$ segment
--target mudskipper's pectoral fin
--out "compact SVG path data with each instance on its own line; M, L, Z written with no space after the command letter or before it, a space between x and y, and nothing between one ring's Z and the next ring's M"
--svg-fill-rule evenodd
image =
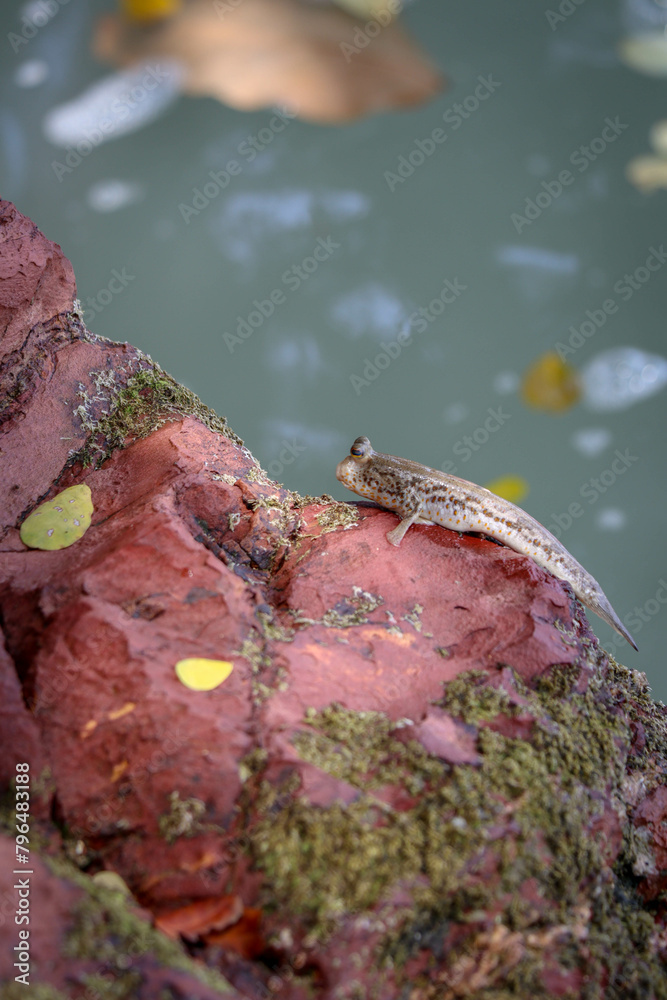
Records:
M398 547L409 528L416 523L428 525L432 525L436 522L422 517L418 512L403 519L398 526L387 533L387 540L393 545Z

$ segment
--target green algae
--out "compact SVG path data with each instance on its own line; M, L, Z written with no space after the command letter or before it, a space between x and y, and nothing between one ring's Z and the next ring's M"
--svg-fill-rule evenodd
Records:
M322 530L321 535L341 528L344 530L358 523L358 510L354 505L335 500L330 495L323 495L319 497L306 497L302 499L310 503L327 503L326 508L316 514L315 519Z
M99 467L116 449L123 448L128 443L147 436L168 422L192 415L211 430L220 433L237 444L242 444L241 440L230 428L225 418L219 416L192 392L180 384L145 355L139 354L137 364L143 366L128 373L122 369L94 371L90 373L97 392L93 397L81 385L78 394L82 401L75 411L88 435L88 442L71 459ZM103 405L106 409L102 416L96 417L97 404Z
M320 624L330 628L342 629L368 623L368 615L384 603L384 599L380 596L364 590L357 586L353 586L351 595L342 599L337 605L327 611L318 619L309 618L300 610L291 612L296 624L302 624L313 625Z
M31 982L27 987L21 983L14 982L3 985L2 1000L71 1000L67 995L49 984Z
M303 523L300 513L304 508L313 505L325 505L325 509L315 514L315 519L320 526L322 535L340 528L344 529L358 523L358 513L354 506L335 499L329 495L325 494L319 496L301 495L294 491L289 490L286 497L281 501L278 496L258 497L248 503L253 508L275 509L281 512L285 525L290 519L295 519L294 533L301 530ZM258 465L247 477L251 481L255 481L271 486L276 485ZM307 535L301 537L316 537Z
M254 614L260 624L263 635L265 639L274 641L289 642L293 641L296 631L291 628L287 628L282 625L276 620L273 609L267 605L264 610L259 610Z
M543 952L532 941L535 929L563 928L558 954L562 964L592 971L581 997L596 999L605 976L623 983L623 993L608 989L605 995L625 1000L667 997L666 971L650 948L656 927L652 916L629 891L620 892L618 876L610 873L603 856L604 843L592 832L612 791L620 786L625 764L626 725L614 707L613 688L627 681L623 669L590 652L588 686L583 694L572 693L581 668L555 667L531 691L514 678L521 705L512 704L507 691L487 685L480 671L461 676L448 685L441 704L452 714L477 727L481 766L449 766L427 753L420 744L396 733L397 725L378 712L355 712L337 705L306 713L304 729L292 741L302 759L358 790L353 802L316 808L287 788L259 783L259 820L249 831L250 852L256 866L264 872L273 904L300 914L312 937L326 939L343 917L370 911L386 932L374 960L399 969L433 933L442 935L450 921L475 923L500 907L506 927L521 935L522 957L500 983L490 984L478 997L545 997L539 978ZM530 740L509 738L483 724L497 717L519 715L534 718ZM520 894L526 879L534 879L550 906L539 918ZM399 811L373 793L384 786L399 786L415 799ZM488 828L505 823L509 808L514 830L511 837L489 844ZM392 897L409 886L412 901L388 919ZM577 942L583 906L589 915L584 948ZM480 866L489 853L495 858L496 876L489 879ZM419 997L438 997L421 979ZM474 931L459 953L474 946ZM455 962L458 952L448 956L448 967ZM656 714L656 742L660 724Z
M246 659L250 664L254 673L260 673L262 670L270 665L270 659L265 651L264 645L258 632L253 629L248 637L244 640L239 649L233 651L234 655L239 655Z
M246 501L248 506L253 510L261 509L272 510L278 510L284 513L288 513L291 509L291 503L288 501L280 500L277 495L261 496L262 495L250 498ZM247 479L251 482L259 482L263 476L266 481L262 485L274 485L259 466L255 466L247 473Z
M420 615L424 612L424 607L417 603L414 606L410 612L403 616L403 620L412 625L417 632L421 632L423 628L423 623L421 622ZM431 637L430 634L425 633L426 637Z
M406 723L394 722L382 713L374 711L350 711L335 703L320 711L307 709L304 721L309 725L295 737L293 742L301 758L336 778L343 780L359 788L375 789L391 783L402 783L410 793L417 794L422 791L426 780L435 782L443 780L448 767L431 756L415 741L406 744L391 738L396 731L405 727Z
M264 510L278 514L277 519L271 523L270 531L273 536L274 544L270 563L274 563L280 550L288 548L300 530L301 520L298 511L294 510L291 494L286 499L280 500L277 494L266 496L257 496L246 500L247 505L253 510ZM249 481L272 487L276 485L270 480L265 472L258 466L254 466L246 476Z
M642 769L647 766L651 758L656 758L652 768L657 770L656 778L664 783L667 772L667 714L662 703L657 703L651 698L649 685L646 676L641 672L627 668L619 663L609 654L609 696L613 704L620 707L625 711L632 722L641 722L644 732L645 748L632 756L628 763L629 770Z
M308 914L314 935L325 936L339 917L373 907L398 883L415 881L424 870L442 890L455 888L456 859L469 835L468 823L475 819L466 804L462 813L443 780L448 768L413 741L403 742L395 739L396 724L377 712L354 712L332 705L321 713L309 713L306 720L311 726L294 740L301 758L361 790L358 798L346 806L337 803L325 810L315 809L301 799L290 799L283 788L261 787L267 817L251 835L257 850L256 861L265 871L278 898L290 901L290 907ZM403 813L391 809L371 792L387 784L400 784L420 801L414 808ZM276 813L275 801L284 802Z
M247 502L252 509L277 510L281 516L282 545L288 546L295 541L314 536L300 534L304 524L301 512L305 507L312 505L326 505L325 509L315 514L315 519L321 528L321 535L341 528L345 529L357 523L358 517L356 508L325 494L317 497L309 495L302 496L294 491L287 491L287 496L281 500L276 495L265 497L258 497ZM276 485L258 465L247 476L248 480L271 486Z
M502 712L511 712L512 708L508 694L505 690L491 687L486 684L487 674L483 671L469 671L452 680L447 686L441 704L451 715L458 717L468 724L475 724L492 719Z
M231 993L231 988L221 975L189 958L178 944L156 930L128 906L125 895L99 885L64 860L45 857L44 860L54 874L75 884L85 892L71 910L71 922L66 934L64 953L66 957L95 962L96 972L83 977L92 988L98 989L103 1000L132 1000L142 979L141 971L135 967L135 962L146 956L149 962L188 973L221 995Z
M168 811L160 816L158 822L160 833L168 844L173 844L179 837L193 837L203 830L203 826L200 821L206 810L205 803L198 799L192 797L181 801L179 791L172 791L170 795L170 807Z
M273 621L272 613L258 611L256 614L263 633L253 628L238 650L234 650L234 654L243 657L250 664L252 672L251 682L254 706L259 707L277 690L284 690L287 683L287 673L282 665L275 666L267 645L268 639L290 642L293 637L292 633Z

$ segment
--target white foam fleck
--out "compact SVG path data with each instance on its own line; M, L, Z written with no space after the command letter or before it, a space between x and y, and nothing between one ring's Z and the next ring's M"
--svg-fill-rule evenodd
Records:
M596 515L595 520L596 525L600 530L607 531L617 531L622 529L627 524L627 515L622 509L609 507L599 510Z
M19 64L14 73L13 79L15 84L22 88L30 88L38 86L44 82L49 76L49 69L48 65L44 60L36 59L30 59Z
M462 422L468 415L470 411L468 406L461 402L455 402L448 405L443 411L442 416L446 423L455 424Z
M402 302L388 289L378 282L370 282L341 296L335 301L330 311L332 320L349 335L356 337L367 334L379 337L396 336L405 320L407 310Z
M518 373L511 371L500 371L494 376L493 383L493 388L498 394L507 395L516 391L519 385L520 381Z
M593 427L589 428L583 428L573 433L571 440L572 446L579 452L587 457L595 457L604 451L610 444L612 440L612 434L608 429L599 427Z
M105 179L97 182L90 187L86 195L86 201L90 208L101 213L109 213L142 200L145 191L141 184L117 179Z
M579 257L575 254L562 253L539 247L516 245L503 245L497 249L497 258L500 263L512 266L525 267L560 274L575 274L579 267Z
M298 339L288 336L279 338L274 338L267 347L267 360L271 369L284 372L291 372L296 376L311 375L324 370L326 366L322 357L319 344L314 337L308 337L304 339Z

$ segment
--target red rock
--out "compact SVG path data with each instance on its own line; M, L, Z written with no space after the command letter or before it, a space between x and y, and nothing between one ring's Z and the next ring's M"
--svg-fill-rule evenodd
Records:
M611 998L614 979L626 975L625 1000L643 999L665 974L663 945L657 929L638 942L637 908L660 893L667 853L663 827L667 714L650 700L639 676L609 663L567 587L509 548L439 528L414 527L398 551L385 541L396 516L370 506L301 499L270 482L231 432L132 347L95 339L71 310L75 290L71 270L58 248L3 202L0 302L6 328L0 371L8 401L2 417L3 480L9 496L1 526L0 608L8 652L0 658L5 788L18 761L29 760L35 785L33 818L51 851L76 858L89 874L104 868L118 872L145 910L198 912L233 897L239 924L207 935L196 951L230 978L241 995L328 999L378 988L383 999L449 996L468 973L482 990L500 990L510 975L521 999L541 990L577 996L590 987ZM43 498L81 481L89 484L95 509L90 529L74 546L51 552L27 550L19 539L20 522ZM59 958L68 930L68 901L83 890L39 869L56 902L35 913L35 966L41 981L59 987L86 967ZM232 662L228 680L209 692L188 690L174 673L177 660L195 656ZM147 997L172 975L156 955L136 967ZM120 397L132 418L121 423L112 413ZM656 906L644 910L649 925L662 919ZM628 887L619 874L631 868L636 880ZM82 446L97 460L84 466Z
M26 332L60 314L69 312L76 294L75 281L72 267L59 246L46 239L32 221L19 213L10 202L0 201L0 307L0 328L2 332L2 349L4 359L21 348Z
M440 709L432 708L427 712L422 721L405 734L415 737L429 753L451 764L480 764L480 757L475 748L476 735L472 727L467 729Z
M39 727L23 701L20 682L12 661L7 653L0 632L0 788L7 788L14 779L17 772L16 765L30 763L33 777L45 782L41 793L31 795L31 812L42 818L48 816L51 797L49 785L45 774L46 760L41 744Z

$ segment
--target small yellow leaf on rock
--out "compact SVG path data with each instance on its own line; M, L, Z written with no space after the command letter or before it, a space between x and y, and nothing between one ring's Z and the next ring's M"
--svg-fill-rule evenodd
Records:
M55 497L39 505L24 521L20 529L21 540L27 547L44 550L54 550L66 548L81 538L90 525L93 508L90 488L84 483L65 489Z
M128 768L128 761L124 760L113 767L110 781L113 783L116 782Z
M188 688L199 691L208 691L217 687L229 677L233 669L232 662L202 658L187 658L177 662L175 666L176 673L180 681Z
M114 721L132 712L136 707L136 703L132 702L128 702L118 709L110 711L107 716L110 721Z

